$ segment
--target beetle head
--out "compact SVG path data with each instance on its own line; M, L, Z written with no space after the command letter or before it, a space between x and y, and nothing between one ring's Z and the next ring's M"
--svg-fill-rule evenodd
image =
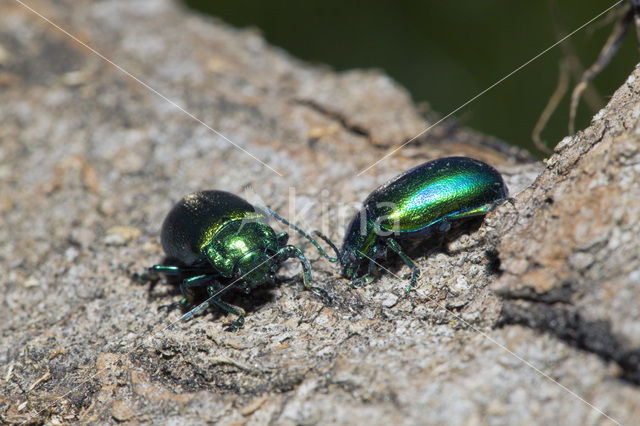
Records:
M341 275L345 278L350 279L355 279L362 263L363 263L363 258L358 256L357 255L355 250L350 247L344 246L341 252L340 263L342 267Z
M371 224L367 219L367 212L364 208L356 214L351 221L348 227L340 254L339 259L342 269L342 276L349 279L355 279L359 270L361 265L367 260L363 254L369 251L368 245L372 243L376 239Z
M273 263L264 251L259 250L255 250L247 253L239 259L236 265L236 274L237 278L242 280L246 288L252 288L264 283L273 279Z

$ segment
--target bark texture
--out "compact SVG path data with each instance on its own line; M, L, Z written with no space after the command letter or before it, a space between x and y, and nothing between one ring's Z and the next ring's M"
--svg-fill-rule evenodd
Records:
M0 4L0 284L3 296L0 313L0 421L5 422L119 422L259 424L270 423L477 424L563 423L570 424L631 423L640 417L640 156L638 148L640 71L636 70L587 129L561 142L545 165L495 139L446 121L358 177L357 173L430 125L438 114L428 111L424 120L405 90L379 71L337 72L303 63L270 46L254 31L237 29L187 11L168 0L32 1L27 4L145 83L146 87L58 30L15 1ZM323 229L339 242L352 212L376 186L414 165L445 155L470 155L498 167L515 197L483 220L469 221L443 237L424 241L409 250L423 272L417 290L404 294L410 270L391 256L378 282L353 290L305 240L292 233L292 241L304 249L313 264L314 284L329 291L335 301L329 307L302 289L298 265L284 263L279 284L260 287L249 295L230 293L224 298L248 309L246 328L236 333L224 332L226 316L214 310L174 325L181 313L160 308L180 298L176 286L163 280L153 286L132 278L163 258L158 236L164 215L183 194L202 189L222 189L268 205L308 230ZM227 137L227 141L166 100L163 96Z

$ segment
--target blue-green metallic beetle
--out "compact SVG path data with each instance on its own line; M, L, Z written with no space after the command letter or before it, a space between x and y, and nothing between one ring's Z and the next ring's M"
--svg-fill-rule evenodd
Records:
M343 277L350 279L353 286L370 281L374 272L375 259L383 255L387 248L395 252L413 271L408 290L415 286L420 270L401 248L399 240L422 238L436 232L447 232L453 221L485 214L493 209L508 197L508 190L499 172L485 163L466 157L448 157L425 163L391 180L372 192L363 203L363 208L354 216L349 225L340 251L326 236L315 232L336 251L337 257L329 257L310 236L295 226L291 225L314 243L326 258L341 265ZM368 270L362 277L359 273L368 264Z
M266 222L266 215L238 196L224 191L211 190L193 193L186 196L173 207L164 220L161 232L161 244L169 260L178 264L174 266L156 265L148 269L151 274L160 273L184 278L180 287L184 297L178 304L193 302L195 288L205 288L212 302L219 307L238 316L236 320L228 324L230 330L235 331L244 325L245 310L222 301L217 293L231 284L242 288L247 292L259 285L273 280L280 264L287 259L296 257L302 264L304 286L326 301L330 300L326 292L319 288L311 286L311 271L309 263L300 249L287 244L288 235L284 233L277 234ZM208 302L189 313L188 317L209 306Z

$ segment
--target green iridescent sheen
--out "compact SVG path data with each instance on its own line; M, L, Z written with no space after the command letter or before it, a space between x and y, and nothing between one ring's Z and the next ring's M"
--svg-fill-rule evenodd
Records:
M412 286L420 272L412 261L405 256L397 242L391 239L420 238L438 230L446 231L454 220L485 214L508 196L508 191L499 172L485 163L466 157L449 157L425 163L391 180L372 192L363 204L363 208L351 221L339 256L343 269L343 276L355 280L361 265L368 263L371 272L375 253L384 247L389 247L413 268Z
M230 326L235 331L244 324L244 309L223 302L217 295L231 285L243 288L247 292L259 285L274 279L276 270L285 259L294 258L301 262L303 270L303 282L305 287L325 299L329 299L325 291L310 284L311 276L310 265L303 253L297 248L287 244L288 236L285 232L278 234L267 224L266 215L241 198L227 192L211 190L193 193L186 196L171 209L163 223L161 234L161 242L169 261L177 265L154 265L149 272L183 277L181 289L185 298L179 303L185 303L194 299L194 289L205 288L214 304L227 311L237 314L239 318ZM198 307L190 315L204 308Z
M230 193L222 191L202 191L187 195L171 209L163 222L161 240L164 251L170 257L178 259L187 264L192 264L206 259L207 246L211 245L215 236L218 242L229 245L228 236L234 234L228 230L220 235L221 230L233 223L240 223L251 224L251 230L266 222L264 215L243 199ZM229 259L233 260L238 258L250 250L264 245L262 236L254 234L234 235L235 239L246 239L247 250L240 252L236 251ZM265 224L264 238L268 241L274 239L275 234L271 228ZM215 268L218 263L212 262Z
M479 161L462 157L453 157L429 163L406 173L385 184L373 192L365 202L373 218L383 218L378 224L383 231L410 233L421 231L453 215L471 211L505 197L504 183L496 170Z

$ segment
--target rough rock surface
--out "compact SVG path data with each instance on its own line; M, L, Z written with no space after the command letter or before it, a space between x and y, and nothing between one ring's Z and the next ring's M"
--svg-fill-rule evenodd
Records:
M640 386L640 205L640 171L638 81L640 74L637 69L612 99L609 106L598 113L591 127L573 137L567 137L557 146L544 171L518 198L517 209L520 215L517 225L502 238L497 247L505 273L493 288L508 301L503 305L502 323L521 323L550 333L581 348L600 355L603 359L617 361L625 378Z
M127 75L14 1L0 3L0 251L2 302L0 313L0 421L10 423L31 422L278 423L413 424L632 423L640 417L639 366L640 330L640 207L638 135L640 72L636 71L586 130L562 142L545 165L533 162L524 154L448 120L362 175L356 174L428 126L404 90L380 72L360 71L341 73L302 63L267 45L256 32L237 30L186 11L167 0L77 2L34 0L26 3L124 69ZM184 193L207 188L224 189L268 205L307 229L323 229L339 242L350 215L371 190L389 178L421 162L446 155L468 155L490 162L502 171L515 198L484 219L468 222L441 239L425 241L409 251L423 270L417 290L404 294L409 269L390 257L378 282L352 290L304 239L291 235L312 260L315 284L328 290L335 300L329 307L303 289L295 262L283 264L278 285L263 286L249 295L230 293L225 298L248 309L247 326L236 334L224 331L226 316L214 310L177 325L181 312L160 309L180 297L175 286L163 280L152 286L132 278L163 258L157 235L165 213ZM223 133L230 140L220 137L194 118Z

